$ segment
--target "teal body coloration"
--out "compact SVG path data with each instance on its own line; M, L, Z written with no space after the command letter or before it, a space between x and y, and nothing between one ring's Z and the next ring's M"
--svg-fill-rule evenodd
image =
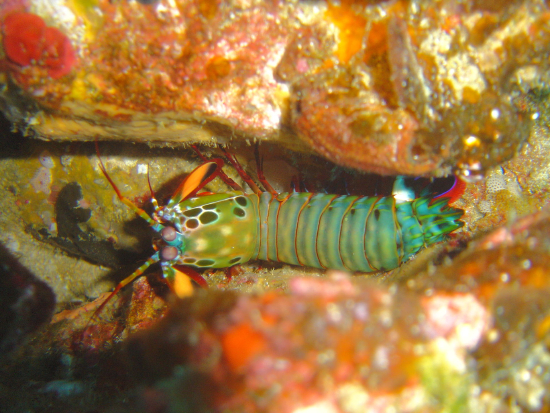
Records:
M200 268L224 268L254 259L280 262L304 266L366 272L385 271L396 268L422 248L444 239L445 235L461 227L462 210L449 207L445 198L434 200L424 197L408 201L397 202L393 196L383 197L340 196L315 193L282 193L275 196L266 192L258 196L235 192L227 194L216 194L192 198L178 204L176 208L162 214L183 236L179 255L180 263Z
M391 196L378 197L344 196L304 192L277 193L264 178L258 177L269 192L262 192L233 158L232 162L241 176L256 193L250 195L243 192L241 187L222 172L222 159L213 159L200 165L181 183L165 206L160 206L152 195L154 212L150 215L123 196L107 173L100 158L100 168L122 202L147 222L160 236L153 241L155 253L142 265L117 285L110 297L145 271L152 264L160 262L164 276L178 296L185 297L192 291L190 277L204 287L208 285L199 273L191 271L190 267L203 268L225 268L256 259L327 269L367 272L384 271L395 269L422 248L443 240L446 235L463 226L460 219L465 211L448 206L449 198L432 198L428 195L413 199L414 194L406 185L403 177L397 177ZM204 193L195 196L202 187L219 175L234 191L220 194ZM259 171L262 163L257 156Z
M463 214L462 210L449 207L446 198L435 200L423 197L409 201L398 202L392 197L365 197L302 193L282 193L276 196L263 192L259 198L260 242L257 259L284 262L288 264L362 272L385 271L396 268L422 248L444 239L445 235L461 227L463 223L459 220Z

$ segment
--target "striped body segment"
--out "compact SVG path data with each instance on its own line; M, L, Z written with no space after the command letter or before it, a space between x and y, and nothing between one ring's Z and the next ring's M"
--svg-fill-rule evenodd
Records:
M256 160L259 180L266 192L262 191L234 158L225 150L225 155L255 194L244 194L242 187L222 172L223 160L217 158L207 161L197 148L193 147L204 162L192 171L178 186L166 205L160 207L152 192L151 200L154 210L151 215L124 196L109 175L99 155L99 147L96 139L99 167L121 201L149 224L158 235L153 240L154 253L130 275L123 279L93 313L91 319L98 315L110 299L122 288L144 273L153 264L160 263L164 279L178 297L183 298L193 293L192 279L205 289L209 285L201 274L191 268L225 268L256 259L313 267L365 272L384 271L396 268L422 248L444 239L445 235L461 227L462 210L448 206L449 198L422 196L415 199L414 191L406 185L403 177L397 177L390 197L341 196L316 193L277 193L263 176L261 159L256 145ZM218 175L234 191L227 193L198 193L204 186Z
M326 268L365 272L386 271L397 267L422 248L444 239L445 235L461 227L462 210L449 207L446 198L434 200L425 196L411 201L397 202L393 196L379 197L340 196L315 193L283 193L276 195L266 192L256 195L247 195L235 192L228 194L217 194L188 199L178 205L178 211L173 211L171 221L184 237L179 257L180 263L201 268L223 268L253 259L258 259L319 268Z
M445 198L430 203L431 199L426 197L399 203L392 197L365 197L302 193L282 193L275 197L268 193L262 193L260 200L260 246L257 259L283 262L296 265L366 272L385 271L396 268L422 248L444 239L445 235L463 226L459 219L464 214L462 210L449 207Z
M384 271L396 268L422 248L444 239L445 235L461 227L462 210L448 206L449 198L428 196L428 186L418 199L403 177L396 177L391 197L342 196L317 193L277 193L263 176L261 159L256 145L256 159L259 181L265 189L264 193L228 152L224 151L227 158L254 193L250 195L244 193L242 188L222 171L223 160L216 158L207 161L197 148L193 147L204 162L192 171L178 186L166 205L160 207L152 192L151 200L154 210L152 215L140 208L123 195L107 172L99 155L99 148L96 140L100 169L122 202L148 223L158 236L153 239L154 253L138 268L119 283L108 297L94 312L92 320L119 290L141 275L153 264L160 263L164 278L177 296L183 298L193 293L192 279L202 287L209 286L201 274L192 268L225 268L256 259L313 267L365 272ZM226 193L198 193L201 189L216 177L220 177L233 191Z

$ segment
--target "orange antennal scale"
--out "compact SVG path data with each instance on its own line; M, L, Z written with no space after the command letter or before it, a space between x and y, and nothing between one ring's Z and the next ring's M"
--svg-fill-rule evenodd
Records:
M178 187L171 199L168 206L171 206L179 203L182 201L192 197L208 183L218 175L223 165L223 160L219 159L212 159L212 160L199 166L188 175Z
M171 290L178 298L182 299L193 294L193 286L191 281L195 281L201 288L209 288L207 283L200 273L188 266L176 264L170 265L169 271L170 276L165 279Z
M219 173L219 177L228 185L235 190L239 191L243 191L243 188L239 185L222 170L220 170ZM195 152L200 158L202 160L205 162L209 162L209 161L201 152L196 145L191 145L192 148Z
M179 271L183 273L188 277L194 281L200 286L204 288L208 288L208 284L207 283L200 273L190 267L182 265L178 265L171 265Z

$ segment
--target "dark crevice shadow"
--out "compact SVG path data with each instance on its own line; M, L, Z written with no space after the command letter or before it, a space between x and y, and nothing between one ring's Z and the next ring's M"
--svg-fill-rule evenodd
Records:
M112 268L119 268L124 265L129 264L152 254L152 250L149 242L149 249L141 253L137 253L123 249L117 249L111 241L99 238L92 232L83 230L80 226L90 219L92 213L90 209L81 207L79 202L82 198L82 191L79 183L73 182L68 184L60 191L55 204L55 208L57 227L57 236L53 236L46 228L38 228L30 226L26 229L37 239L60 248L70 254L81 258L92 263Z

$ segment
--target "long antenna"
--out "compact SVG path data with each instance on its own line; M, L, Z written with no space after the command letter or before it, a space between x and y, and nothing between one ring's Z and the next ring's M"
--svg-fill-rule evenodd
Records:
M157 228L158 223L151 218L144 210L138 207L128 199L122 195L120 191L116 185L107 172L101 158L99 148L98 141L96 138L95 142L96 152L98 157L100 169L114 190L120 200L138 215L152 226Z

